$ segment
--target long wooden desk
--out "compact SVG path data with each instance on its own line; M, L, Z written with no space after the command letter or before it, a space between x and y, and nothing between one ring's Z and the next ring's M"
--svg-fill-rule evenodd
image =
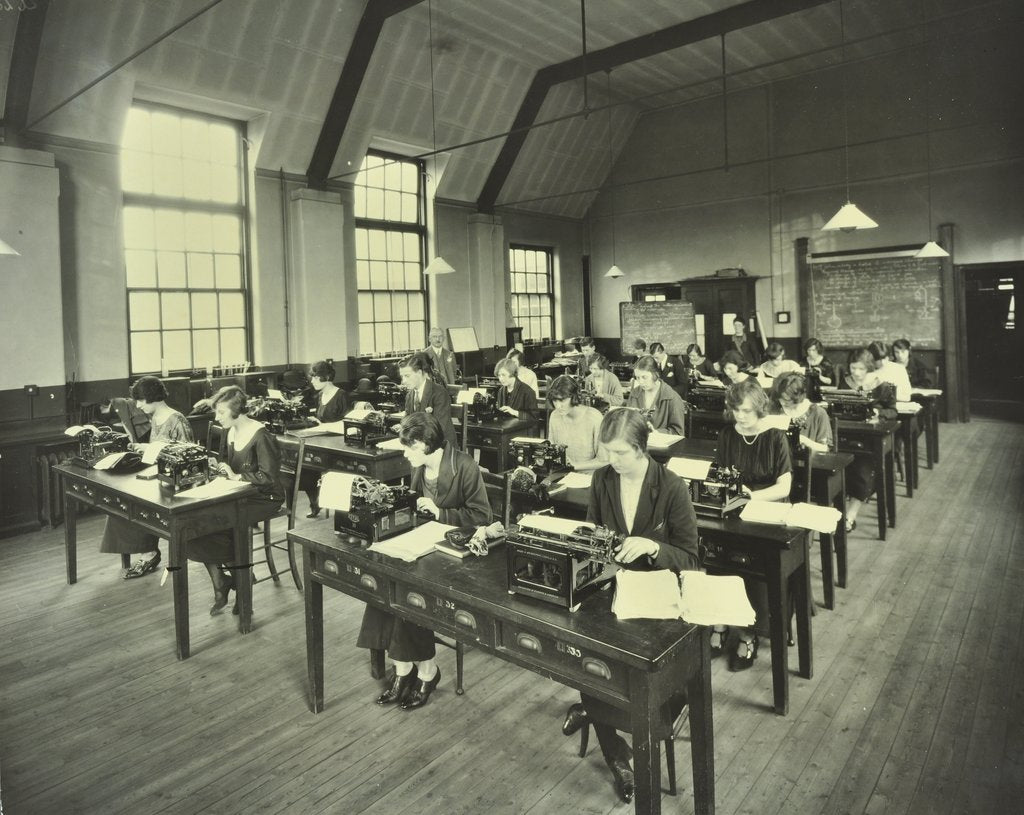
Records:
M374 446L362 447L347 444L341 435L324 435L306 437L302 469L320 472L331 470L344 471L377 479L384 482L393 482L410 475L410 465L400 450L383 450ZM282 464L294 468L298 453L299 439L286 433L277 437L282 456Z
M918 414L901 412L898 417L900 424L898 432L903 455L902 466L907 493L907 497L913 497L914 489L919 486L918 449L918 437L920 433L920 427Z
M187 552L185 546L188 540L207 533L231 528L233 534L236 568L236 593L240 612L239 629L242 634L250 633L252 617L249 534L241 504L257 490L250 485L222 496L207 498L176 498L156 480L140 480L133 474L115 474L83 468L68 463L56 467L62 478L64 500L67 583L77 583L77 517L79 505L94 507L109 515L126 519L148 532L170 540L167 567L171 571L177 658L186 659L190 654Z
M939 416L938 401L941 397L941 391L937 393L929 392L924 394L917 389L913 389L911 399L922 405L922 410L919 415L919 423L925 435L926 449L926 465L930 470L939 460Z
M788 665L788 625L790 614L789 594L791 587L794 595L797 621L799 676L810 680L813 672L813 658L810 617L810 575L808 564L809 532L802 529L744 522L735 517L720 519L698 515L696 520L703 550L703 565L709 573L749 576L766 582L768 588L773 686L773 707L778 715L787 715L789 702ZM562 517L585 519L590 491L585 488L568 488L554 493L551 498L556 514Z
M853 453L868 453L872 456L875 478L875 492L877 508L879 539L885 541L887 528L896 526L896 506L894 468L894 434L901 427L898 419L881 419L875 422L838 421L838 448L840 452Z
M529 436L535 434L538 423L536 419L516 417L507 417L481 422L475 422L470 418L467 423L468 427L468 436L467 443L469 450L480 450L479 463L493 472L504 472L508 467L508 446L511 439L517 436Z
M811 457L811 494L813 502L820 505L831 505L840 512L841 516L834 535L820 534L819 538L825 607L831 610L835 608L835 597L834 584L844 589L847 585L847 535L845 527L845 504L846 500L845 477L846 467L853 462L853 455L848 453L815 453ZM833 548L835 553L836 571L833 570Z
M610 610L611 592L596 592L574 613L534 599L507 594L505 553L499 549L488 557L457 560L435 552L409 564L340 541L327 523L305 522L289 532L289 538L304 548L307 666L311 710L317 714L324 708L323 587L333 588L551 679L593 695L631 714L637 813L661 812L660 744L656 736L661 706L676 692L687 689L690 710L691 752L696 813L714 813L714 760L709 645L705 629L676 620L617 620Z

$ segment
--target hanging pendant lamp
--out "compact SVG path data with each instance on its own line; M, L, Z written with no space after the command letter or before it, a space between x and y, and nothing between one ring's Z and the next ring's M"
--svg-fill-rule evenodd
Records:
M611 228L612 250L612 266L605 272L604 277L613 279L623 277L625 273L616 263L615 214L614 184L613 175L614 170L612 146L611 109L610 74L610 68L607 72L607 103L608 107L607 126L607 138L609 169L609 185L611 189Z
M925 105L926 167L928 211L928 234L932 235L932 190L930 160L930 103L931 87L930 54L927 25L925 20L925 53L926 57L925 74L927 78ZM949 253L934 240L930 240L916 253L915 257L923 259L949 257Z
M432 1L428 0L428 21L430 66L431 100L432 140L433 153L432 158L435 164L435 175L437 165L436 134L435 92L434 81L433 50L432 17ZM423 273L427 276L432 276L455 273L455 269L438 253L425 268ZM435 222L435 249L439 243L437 226ZM435 194L437 188L435 183Z
M0 255L15 256L20 256L20 253L12 247L1 238L0 239Z

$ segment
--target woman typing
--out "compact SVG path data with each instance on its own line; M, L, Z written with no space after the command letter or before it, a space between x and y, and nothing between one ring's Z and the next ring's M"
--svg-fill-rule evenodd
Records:
M347 395L334 384L335 372L333 365L324 359L313 364L310 369L310 382L316 394L317 404L315 416L318 423L328 423L340 421L348 411ZM302 473L301 486L309 499L310 509L307 517L314 518L318 516L320 511L318 503L318 477L314 472Z
M906 370L912 388L933 388L932 373L922 360L917 356L911 354L912 348L909 340L904 338L896 340L893 344L893 352L895 364L903 366Z
M650 429L683 436L685 425L685 406L680 396L660 379L660 367L652 356L643 356L634 364L634 375L636 386L627 397L626 406L637 409L647 419Z
M518 364L514 359L506 358L497 363L494 370L500 385L496 398L497 410L510 416L528 419L534 418L537 411L537 400L533 390L518 377Z
M827 412L819 405L810 402L807 395L807 380L803 373L792 372L783 374L775 381L772 391L772 402L776 412L780 412L788 417L792 425L798 426L800 444L814 452L827 452L831 449L833 441L831 423Z
M608 464L599 442L599 430L602 420L601 412L592 407L580 404L579 388L575 379L565 374L555 378L548 388L547 397L551 410L548 422L548 439L554 443L565 445L568 463L577 471L589 471Z
M805 369L808 374L816 373L821 384L827 386L835 385L836 379L834 365L824 354L824 348L821 342L816 338L809 338L804 346L805 360Z
M587 364L590 372L586 379L586 384L595 396L607 402L609 406L614 407L621 406L624 402L622 391L622 385L618 378L608 367L608 359L600 353L593 353L587 359Z
M744 381L750 378L748 365L744 357L735 350L726 351L719 363L719 366L723 374L722 379L726 385L732 384Z

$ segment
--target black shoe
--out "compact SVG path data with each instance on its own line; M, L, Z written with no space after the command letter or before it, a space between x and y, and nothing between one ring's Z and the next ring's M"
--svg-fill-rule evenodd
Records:
M427 681L421 680L415 683L405 700L401 702L400 708L407 711L416 709L426 704L432 692L437 686L440 680L441 674L438 667L436 674L432 679Z
M220 613L227 605L229 592L235 589L235 581L233 576L229 575L223 575L224 579L220 588L215 586L214 591L215 598L213 604L210 609L210 615L214 616Z
M574 734L584 727L590 724L590 718L584 706L580 703L573 703L568 709L562 727L562 731L565 736L570 736Z
M155 571L158 567L162 558L160 550L158 548L156 556L150 559L137 559L122 575L123 579L128 579L139 578Z
M634 774L628 762L616 759L609 762L609 766L613 775L616 792L621 800L626 803L631 802L634 796L635 790Z
M758 649L758 638L756 634L741 634L739 637L739 646L745 646L745 655L741 655L735 651L730 652L729 667L730 671L737 672L749 669L756 658Z
M414 666L411 672L403 676L395 675L386 689L380 695L376 700L376 704L380 705L384 705L403 702L407 698L409 693L417 678L417 668Z
M318 518L320 514L320 508L314 505L310 507L310 510L306 516L308 518Z
M721 656L724 652L728 635L728 627L723 630L719 631L713 629L710 633L710 654L712 658Z

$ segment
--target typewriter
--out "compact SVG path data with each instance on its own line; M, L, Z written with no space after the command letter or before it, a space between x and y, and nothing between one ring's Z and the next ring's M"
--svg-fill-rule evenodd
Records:
M495 396L490 392L482 393L478 392L473 395L472 402L467 405L467 412L470 419L477 423L494 420L498 414Z
M288 429L307 426L309 423L306 416L307 408L300 400L286 400L269 397L253 397L248 400L247 415L254 419L263 423L272 433L279 434L284 433Z
M725 400L726 392L724 388L697 384L689 389L688 398L695 410L717 412L725 411Z
M387 417L383 412L377 410L367 413L362 419L348 418L343 418L343 424L345 443L351 445L361 447L368 447L395 436L390 429Z
M626 538L606 528L534 515L527 515L506 531L507 587L509 594L519 594L540 599L575 612L584 598L610 579L618 569L613 557L614 549Z
M202 445L188 442L172 442L165 445L159 452L156 460L158 481L174 492L207 483L210 479L208 452Z
M830 415L842 420L851 421L866 421L874 417L874 407L870 398L863 394L853 392L831 391L827 393L826 398Z
M376 387L378 396L377 401L377 410L385 415L389 415L404 410L406 391L399 384L388 382L379 382Z
M553 443L546 439L526 437L516 437L510 441L508 450L511 461L516 465L526 467L539 476L548 476L554 473L570 470L566 460L566 446Z
M693 479L689 481L691 500L696 514L720 518L732 511L745 505L748 499L742 495L742 484L740 471L734 467L725 467L712 462L705 480Z
M336 509L334 515L334 530L349 542L371 544L410 530L416 525L417 518L416 507L417 494L404 485L389 486L375 479L360 478L353 482L349 510Z
M812 368L808 368L805 375L806 381L806 388L808 399L813 403L819 403L823 401L821 376L819 370Z
M111 453L127 451L129 447L129 439L128 435L114 431L108 426L90 426L74 434L79 446L78 455L72 458L73 463L79 466L91 468L100 460Z

